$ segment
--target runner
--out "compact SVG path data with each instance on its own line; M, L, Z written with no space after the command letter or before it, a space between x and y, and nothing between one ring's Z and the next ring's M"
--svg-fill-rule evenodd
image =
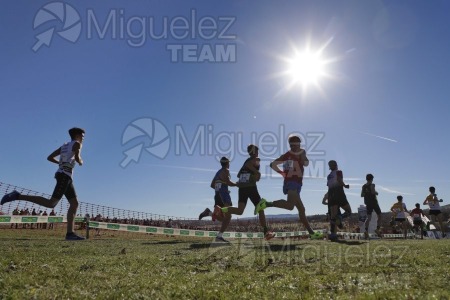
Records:
M441 232L442 232L442 236L445 237L446 235L445 228L443 224L441 208L439 203L444 201L441 198L440 201L435 193L435 187L431 186L429 189L430 194L428 195L423 203L423 205L428 205L430 209L429 211L431 222L436 228L436 219L438 220Z
M227 207L232 206L232 203L230 195L229 186L236 186L236 184L230 180L230 171L229 173L230 162L227 157L222 157L220 161L221 167L214 176L210 185L215 191L214 202L215 200L214 211L212 212L207 208L199 215L199 220L207 216L211 216L213 221L217 220L222 222L221 228L216 238L216 242L228 242L223 237L223 233L226 229L231 219L231 214L223 214L220 207Z
M220 161L222 167L216 173L211 182L210 187L215 190L214 203L214 207L218 206L223 207L232 205L231 198L229 193L228 186L236 186L236 184L230 181L229 164L229 159L223 156ZM208 207L199 215L199 220L201 220L205 217L211 216L214 222L217 218L217 220L222 221L223 215L219 213L214 214Z
M381 221L381 210L377 198L378 193L375 189L375 185L373 182L374 176L371 174L367 174L366 177L367 183L362 186L361 197L364 197L364 203L367 208L367 218L365 222L365 230L364 235L367 240L369 236L368 230L372 215L374 210L377 215L377 226L375 232L377 235L381 237L380 227Z
M335 160L330 160L328 164L331 172L327 177L328 195L328 204L330 208L330 229L331 233L329 237L330 240L333 241L337 240L336 228L337 222L338 211L340 207L344 209L344 214L342 214L342 218L348 217L352 213L351 208L344 191L344 187L348 189L350 185L346 185L343 180L343 173L340 169L339 171L337 163Z
M296 207L299 214L299 219L309 233L311 238L316 239L322 239L324 235L320 232L314 232L311 227L306 217L305 208L300 197L301 188L302 188L304 168L309 165L309 161L306 155L306 151L300 147L301 141L298 136L290 136L288 139L290 150L271 163L270 166L273 170L282 175L284 179L283 192L287 196L287 200L282 199L271 202L261 199L255 209L255 214L256 214L268 207L275 207L288 210L292 210ZM278 165L283 164L283 171L280 170Z
M323 205L327 205L327 222L330 222L331 218L331 213L330 208L328 205L328 193L329 192L325 193L323 199L322 198L322 203ZM339 207L336 221L336 225L337 225L339 229L343 229L342 214L341 210Z
M395 215L395 222L400 223L402 229L404 234L404 237L406 240L407 236L407 229L406 214L404 213L408 212L408 211L404 202L403 204L403 198L400 194L398 197L397 195L397 202L392 205L391 209L391 213L392 211Z
M420 210L420 204L416 202L415 207L411 212L410 215L412 215L415 234L417 234L417 230L420 230L421 235L421 239L423 239L423 225L422 217L424 217L424 213L423 212L421 208Z
M237 175L239 179L238 185L239 191L238 207L223 207L221 212L225 213L238 215L242 215L247 204L248 199L250 198L251 202L256 206L262 199L258 191L256 182L260 180L261 175L259 171L260 167L259 148L255 145L252 144L247 147L247 151L250 156L244 163ZM259 218L260 224L263 228L264 236L267 241L271 239L276 235L269 230L267 225L264 211L262 209L259 213Z
M82 128L73 128L69 130L71 141L64 144L49 155L47 159L51 162L60 165L55 175L55 178L57 182L53 193L50 200L39 196L22 195L18 192L14 191L4 196L0 203L2 205L9 202L17 200L22 200L30 202L49 208L53 208L57 205L64 195L67 199L70 205L67 214L67 233L65 239L68 240L84 240L85 238L77 235L73 232L74 228L74 220L78 206L78 201L73 182L73 170L77 162L81 166L84 164L80 154L85 132ZM59 156L59 161L55 158Z

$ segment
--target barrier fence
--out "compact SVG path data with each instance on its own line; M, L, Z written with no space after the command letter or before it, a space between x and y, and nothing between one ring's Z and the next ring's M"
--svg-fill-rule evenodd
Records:
M76 223L86 223L88 229L99 229L137 233L143 233L161 235L181 236L190 237L216 237L217 231L198 230L175 228L148 226L91 221L87 218L78 217L74 219ZM66 216L16 216L4 215L0 217L0 224L20 224L43 223L67 223ZM248 239L259 239L264 238L263 232L226 232L222 235L227 238ZM275 232L275 238L309 237L308 231L293 231L291 232ZM338 232L338 235L345 239L363 239L365 234L361 233ZM404 238L404 234L383 234L381 238L391 239ZM440 232L428 231L426 238L430 239L441 238ZM412 233L408 233L406 238L413 238L417 236ZM369 238L377 238L376 234L369 234ZM325 233L327 230L317 230Z
M75 219L75 223L88 223L87 229L101 229L119 231L133 233L139 233L160 234L178 236L205 237L215 237L218 231L207 231L207 224L212 222L199 221L196 219L162 215L115 208L83 202L79 202L78 215ZM0 224L65 223L68 221L64 215L70 205L64 197L57 206L52 210L51 215L46 214L48 209L26 201L14 201L1 206L0 217ZM47 198L52 196L13 185L0 182L0 197L15 190L22 194L39 196ZM225 232L223 237L234 238L264 238L263 232ZM307 231L290 231L286 232L275 232L276 236L280 238L299 237L305 237L309 235ZM338 232L338 235L345 239L360 239L364 238L364 233ZM182 227L186 224L193 225L201 224L204 230L185 228L173 228L169 226L174 220ZM382 238L403 238L404 234L384 234ZM430 238L441 238L440 232L429 231L427 235ZM369 238L376 238L376 234L369 234ZM414 233L409 233L408 238L414 237ZM101 216L97 221L95 216ZM32 209L34 213L30 212Z

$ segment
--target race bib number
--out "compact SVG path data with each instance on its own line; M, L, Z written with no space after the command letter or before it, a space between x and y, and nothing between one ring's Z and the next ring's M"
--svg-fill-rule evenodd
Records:
M420 214L414 214L413 219L418 221L421 220Z
M244 173L240 175L240 177L239 182L242 183L248 183L250 180L250 175L252 174L248 173Z
M294 161L292 160L288 160L284 162L283 167L284 171L286 172L290 171L294 169Z
M216 184L215 182L215 191L218 191L216 192L220 191L221 187L222 187L222 183L221 182L217 182Z

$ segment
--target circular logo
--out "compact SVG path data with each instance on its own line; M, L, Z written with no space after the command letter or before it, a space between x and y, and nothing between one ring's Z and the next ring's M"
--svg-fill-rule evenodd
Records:
M138 162L142 154L142 150L144 150L156 157L163 160L168 154L170 146L170 137L167 128L158 120L151 118L141 118L134 121L127 126L122 136L122 146L130 142L130 141L144 138L149 142L141 142L125 151L124 150L125 158L120 164L124 169L132 161Z
M36 35L37 41L31 49L36 53L43 45L50 46L54 34L56 33L64 39L73 43L77 41L81 33L81 23L80 16L76 10L73 7L66 3L60 2L53 2L47 4L40 9L35 16L33 24L33 30L48 22L53 21L57 21L63 25L56 28L56 25Z

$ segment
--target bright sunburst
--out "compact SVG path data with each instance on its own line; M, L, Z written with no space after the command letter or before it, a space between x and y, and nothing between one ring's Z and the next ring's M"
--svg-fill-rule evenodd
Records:
M320 53L313 53L308 50L297 54L289 63L289 67L288 72L294 84L299 83L303 85L313 84L317 84L321 76L325 75L325 62L321 57Z
M300 47L292 45L292 51L290 55L282 57L280 58L284 63L284 70L275 76L282 76L286 82L285 86L278 94L286 92L295 88L300 88L303 95L306 95L307 90L311 87L317 89L325 98L326 96L322 87L325 79L333 78L330 70L330 64L335 62L339 59L335 58L326 57L325 51L333 39L331 37L326 43L316 48L311 45L311 42L306 43L305 47Z

